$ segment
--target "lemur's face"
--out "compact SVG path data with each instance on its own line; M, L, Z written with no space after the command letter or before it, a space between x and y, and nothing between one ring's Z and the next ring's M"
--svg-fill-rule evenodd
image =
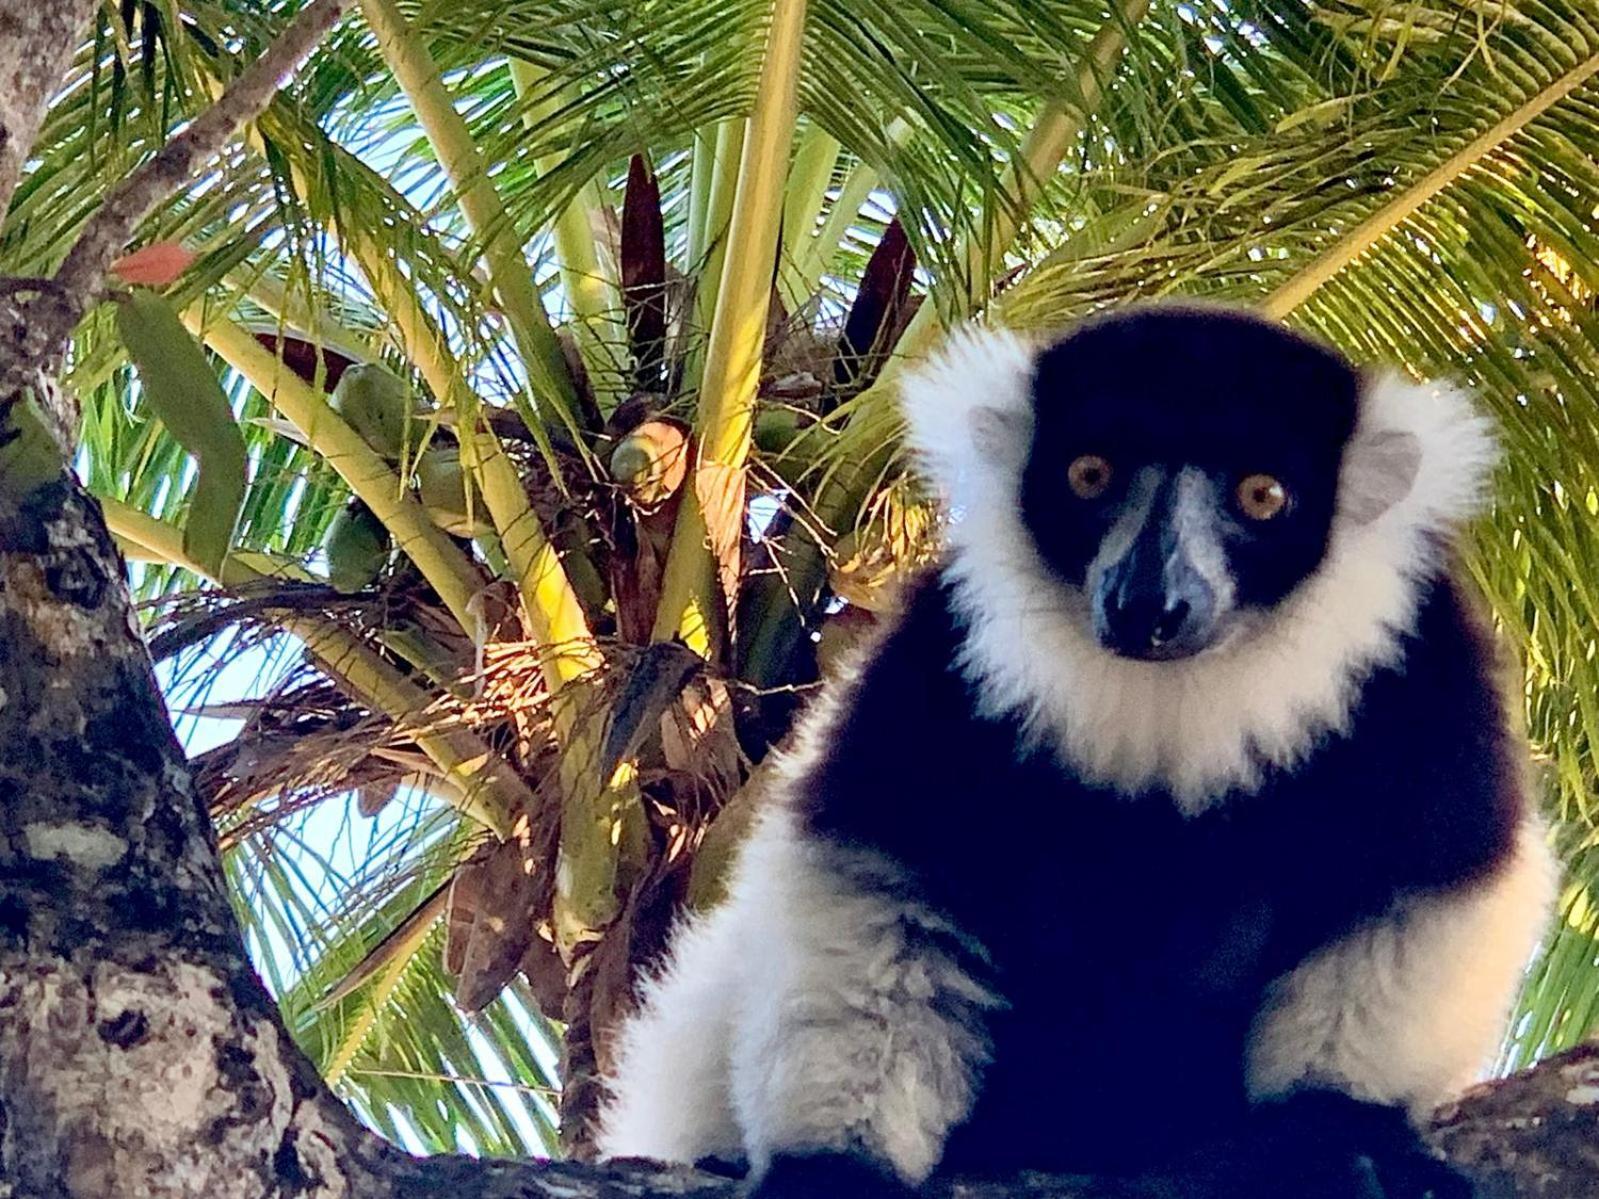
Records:
M1156 660L1184 658L1221 644L1287 598L1324 560L1335 513L1341 458L1356 421L1358 373L1334 352L1258 320L1223 311L1148 309L1081 327L1040 355L1033 381L1033 436L1022 478L1022 519L1052 573L1082 596L1093 633L1106 648L1125 657Z

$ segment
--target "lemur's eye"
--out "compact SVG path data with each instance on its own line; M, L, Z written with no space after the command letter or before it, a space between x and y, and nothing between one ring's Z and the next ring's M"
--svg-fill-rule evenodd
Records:
M1069 484L1074 494L1083 499L1099 498L1108 488L1112 477L1112 467L1105 458L1090 454L1079 456L1070 464L1067 474Z
M1255 521L1264 521L1272 519L1284 511L1288 503L1288 492L1282 483L1273 476L1265 474L1253 474L1246 477L1239 483L1236 494L1238 505L1244 515Z

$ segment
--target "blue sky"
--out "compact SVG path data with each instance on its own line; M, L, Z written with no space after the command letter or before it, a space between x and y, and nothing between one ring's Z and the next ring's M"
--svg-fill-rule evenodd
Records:
M304 900L307 910L334 913L369 866L391 852L402 824L416 821L438 801L412 787L371 819L358 813L352 792L328 798L293 820L292 836L275 838L274 851L286 855L305 887ZM286 634L234 654L210 677L205 695L196 694L193 681L221 656L228 657L228 634L224 634L193 659L185 657L181 671L170 658L156 669L176 732L191 757L226 743L239 733L244 721L198 711L266 696L300 667L301 646ZM249 949L270 988L274 977L285 987L298 978L313 946L292 946L268 923L261 934L247 937ZM484 1089L519 1086L525 1081L509 1077L479 1031L469 1025L468 1035L484 1064ZM537 1145L541 1138L521 1103L499 1104L528 1145ZM409 1135L403 1113L394 1112L405 1148L418 1153L425 1147L413 1133ZM523 1021L529 1043L536 1051L545 1048L543 1038L530 1021ZM537 1053L553 1077L556 1069L553 1051ZM469 1154L478 1148L465 1138L458 1147Z

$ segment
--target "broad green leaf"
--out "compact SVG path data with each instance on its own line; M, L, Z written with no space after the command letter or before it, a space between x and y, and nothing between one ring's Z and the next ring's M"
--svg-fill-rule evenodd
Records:
M230 547L248 483L245 442L227 398L204 351L165 300L151 291L136 289L117 305L117 327L139 374L146 398L172 435L198 462L199 470L184 528L185 554L218 575Z

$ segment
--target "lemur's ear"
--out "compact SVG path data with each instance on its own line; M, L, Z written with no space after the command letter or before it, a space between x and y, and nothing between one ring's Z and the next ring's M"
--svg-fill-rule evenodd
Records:
M1018 461L1025 456L1031 431L1031 421L1027 413L1010 409L984 406L971 409L969 419L975 448L979 453L1006 462Z
M1366 436L1356 436L1347 448L1339 495L1341 513L1356 525L1369 524L1404 499L1412 490L1421 466L1422 454L1420 439L1410 432L1389 429L1376 431Z
M1472 515L1484 500L1497 449L1491 423L1478 412L1468 394L1448 383L1415 383L1393 372L1366 372L1362 377L1356 428L1346 448L1339 486L1339 517L1355 527L1397 520L1420 529L1443 531Z
M919 368L907 374L901 389L902 406L908 422L907 439L923 473L951 505L963 506L988 487L1013 478L1025 460L1032 429L1031 383L1035 359L1031 347L1011 332L969 326L952 334L942 349Z

